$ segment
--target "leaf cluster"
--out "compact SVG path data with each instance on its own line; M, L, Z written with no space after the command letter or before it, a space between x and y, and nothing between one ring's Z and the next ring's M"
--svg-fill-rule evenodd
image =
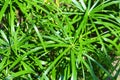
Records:
M5 1L0 1L0 29L0 79L11 80L15 80L19 79L24 80L67 80L71 79L72 80L96 80L117 79L120 71L119 63L120 57L119 59L120 51L120 15L119 11L120 7L120 1L118 0L73 0L72 1L68 0L64 1L65 0L54 0L56 1L48 0L7 0ZM119 68L115 74L113 74L117 67ZM113 64L114 61L117 61L117 63Z

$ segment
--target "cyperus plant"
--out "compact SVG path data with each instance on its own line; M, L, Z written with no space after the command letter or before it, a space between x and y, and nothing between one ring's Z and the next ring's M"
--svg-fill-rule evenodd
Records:
M71 0L73 1L68 0L64 1L65 0L55 0L55 2L52 0L26 0L22 1L16 0L7 0L5 1L0 1L1 10L0 13L0 23L1 21L0 28L1 26L0 34L1 32L0 39L0 79L24 79L28 80L28 79L32 80L36 79L41 80L70 80L68 79L75 80L96 80L117 79L119 72L119 68L115 75L113 73L119 65L117 63L115 67L112 63L116 60L116 56L120 55L120 39L119 41L120 33L120 23L119 14L118 10L120 1L116 0L111 1L109 0Z

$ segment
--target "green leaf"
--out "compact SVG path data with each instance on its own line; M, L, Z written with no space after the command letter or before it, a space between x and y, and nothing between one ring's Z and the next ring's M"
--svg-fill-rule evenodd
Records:
M100 64L94 59L93 58L86 54L83 54L90 59L90 60L94 62L102 69L110 76L112 75Z
M69 46L68 48L64 50L65 51L61 53L51 64L52 65L48 65L50 66L45 70L44 75L48 74L48 73L55 65L62 57L63 55L69 51L71 47Z
M76 61L74 60L76 60L74 52L71 51L71 61L72 71L71 80L77 80L77 76L76 65Z
M6 10L8 6L9 2L9 0L6 0L0 12L0 21L1 23L2 17L4 14L4 13Z
M3 30L0 31L0 32L4 40L9 44L9 41L6 34L5 34Z
M78 1L74 0L71 1L75 4L75 6L81 10L83 12L84 12L83 8Z
M14 25L14 21L15 15L14 17L15 14L12 8L12 2L10 2L10 21L9 22L11 23L9 23L11 27L11 33L13 37L15 30Z
M34 73L34 71L30 66L25 63L26 62L21 61L21 63L26 71L31 71L31 73Z
M5 65L7 58L5 56L2 60L2 62L0 64L0 71L2 71Z
M40 33L37 27L35 25L33 26L41 42L45 52L46 52L46 46Z
M24 50L20 50L24 53L23 55L18 57L17 60L14 61L9 68L9 71L11 69L20 62L22 62L20 61L24 59L22 58L24 58L30 54L37 51L41 49L41 47L36 47L36 48L29 50L31 51L25 52Z
M86 10L85 14L82 21L81 22L77 30L76 31L75 36L75 40L80 37L81 33L82 35L86 29L86 27L88 19L88 10Z
M6 77L5 80L10 80L20 76L23 75L32 73L32 72L27 70L23 70L15 73L10 74L12 75Z

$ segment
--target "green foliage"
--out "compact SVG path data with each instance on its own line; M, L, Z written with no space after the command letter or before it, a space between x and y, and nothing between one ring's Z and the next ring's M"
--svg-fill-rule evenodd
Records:
M120 7L119 6L120 1L118 0L71 0L58 0L54 1L50 0L10 0L0 1L0 35L0 79L11 80L15 80L19 79L24 80L70 80L68 79L75 80L98 80L115 79L118 77L119 71L112 75L118 65L119 69L120 68L118 63L115 67L112 63L116 60L116 55L118 58L120 55L120 14L118 11Z

